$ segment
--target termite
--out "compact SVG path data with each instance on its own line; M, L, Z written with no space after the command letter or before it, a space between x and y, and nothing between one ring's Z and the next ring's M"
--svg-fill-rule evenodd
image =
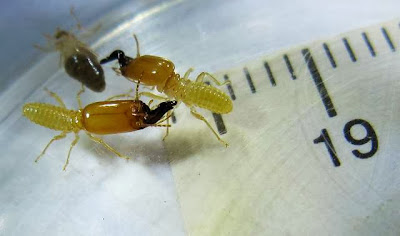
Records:
M195 107L199 107L220 114L226 114L231 112L233 108L232 102L228 95L218 89L203 82L206 75L219 86L228 83L229 81L222 83L217 80L214 76L207 72L203 72L198 75L195 81L188 80L193 68L188 69L183 77L176 73L174 64L169 60L161 57L149 55L140 55L139 46L139 42L136 35L134 34L137 50L136 58L127 57L124 52L120 50L115 50L107 57L101 60L100 63L103 64L114 60L118 60L120 68L113 68L117 74L122 75L129 80L135 82L139 81L145 85L151 86L155 86L159 92L167 95L167 98L148 92L141 92L140 94L157 99L166 100L170 98L181 101L189 107L192 115L196 118L205 122L219 141L226 146L229 146L225 141L221 139L217 133L203 116L196 111ZM167 131L165 138L168 134L168 128Z
M43 51L50 52L55 50L60 52L60 64L64 64L65 70L69 76L77 80L93 91L98 92L104 91L106 85L103 70L97 58L97 56L85 43L81 41L72 33L57 27L57 29L53 36L45 34L44 35L48 41L48 45L45 47L37 45L33 45L37 48ZM73 8L71 8L71 14L76 20L78 29L82 28L80 23L74 13Z
M54 130L61 131L61 134L54 136L45 147L35 161L36 163L43 156L52 142L65 138L67 134L73 132L76 138L71 143L67 158L63 168L65 170L69 162L71 151L77 143L79 139L78 131L84 130L91 140L101 144L110 151L114 153L118 156L125 159L130 159L123 155L106 143L100 138L92 134L114 134L139 130L150 126L165 127L169 125L162 125L161 122L165 121L168 117L162 118L178 103L175 101L168 101L160 103L155 109L150 109L148 105L138 99L138 94L135 100L127 100L103 101L90 104L83 108L80 99L80 94L84 92L84 86L76 95L80 110L68 110L61 98L56 94L46 89L45 90L58 102L59 106L42 103L29 103L24 105L22 111L24 116L33 122L40 125Z

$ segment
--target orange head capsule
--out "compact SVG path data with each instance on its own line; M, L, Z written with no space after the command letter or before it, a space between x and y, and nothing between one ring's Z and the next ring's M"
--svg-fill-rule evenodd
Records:
M100 61L100 65L114 60L118 60L120 67L119 69L121 74L131 81L138 81L149 86L157 86L157 89L162 92L168 79L175 75L175 68L174 64L170 61L164 58L150 55L146 55L133 58L126 56L122 50L116 50L110 54L110 56L105 58Z
M97 134L111 134L135 131L155 124L170 110L178 103L175 101L169 101L161 103L156 109L152 110L144 103L138 100L119 100L115 101L110 101L98 102L87 105L82 111L82 124L85 130Z

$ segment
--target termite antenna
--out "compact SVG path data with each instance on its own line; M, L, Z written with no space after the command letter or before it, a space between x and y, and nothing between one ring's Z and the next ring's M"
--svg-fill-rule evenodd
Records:
M139 42L136 34L133 34L134 39L135 39L137 51L137 53L136 57L139 58L140 57Z
M125 55L125 53L121 50L115 50L107 57L101 60L100 59L100 64L104 64L114 60L118 60L118 64L119 63L121 67L127 66L132 59L133 61L133 59Z
M172 126L169 124L152 124L147 126L158 127L166 127L170 128Z
M73 18L74 18L77 23L76 25L78 29L78 30L82 30L83 28L81 23L79 19L76 15L75 13L75 9L74 6L71 6L70 9L70 13Z
M136 88L135 100L139 100L139 89L140 81L143 75L143 73L142 73L137 83Z

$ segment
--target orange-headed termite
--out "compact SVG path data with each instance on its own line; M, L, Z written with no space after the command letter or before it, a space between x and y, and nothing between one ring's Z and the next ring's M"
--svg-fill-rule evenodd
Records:
M160 103L155 109L150 109L148 105L139 100L137 95L135 100L127 100L105 101L90 104L82 108L80 100L80 94L84 91L83 87L77 95L77 98L80 110L71 110L67 109L64 103L58 95L50 91L46 90L49 94L57 100L59 106L41 103L28 103L23 106L23 115L33 122L51 129L61 131L62 133L53 137L35 161L36 162L44 155L47 149L53 141L65 138L67 133L71 132L75 133L75 138L71 144L63 170L67 167L72 149L79 140L78 132L83 129L91 140L101 144L109 150L122 158L129 159L128 157L124 156L107 144L100 138L93 136L93 134L113 134L138 130L151 126L165 127L168 126L159 124L169 117L162 118L178 103L175 101L168 101Z
M139 43L135 34L134 36L137 48L137 53L136 58L127 57L124 52L120 50L113 51L109 56L101 60L100 63L103 64L117 59L120 67L114 70L128 79L135 82L139 81L144 84L150 86L155 86L159 92L166 94L168 98L163 97L149 92L143 92L139 94L155 98L165 100L171 98L184 103L190 108L192 115L196 118L205 122L212 131L219 141L228 146L226 142L222 140L206 119L196 111L195 107L199 107L220 114L225 114L231 112L233 108L232 102L228 95L218 89L203 82L205 76L207 76L219 86L226 83L221 83L212 75L206 72L200 73L195 81L189 80L189 74L194 70L191 67L182 77L174 71L175 67L173 63L165 58L149 55L145 55L141 56L139 50Z

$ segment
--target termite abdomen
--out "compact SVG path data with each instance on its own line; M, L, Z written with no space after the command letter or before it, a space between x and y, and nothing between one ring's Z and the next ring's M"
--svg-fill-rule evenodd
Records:
M54 130L58 130L62 131L71 132L75 130L80 129L79 115L79 111L75 111L60 107L49 104L35 103L29 103L24 105L23 110L23 115L33 122L35 123Z
M65 69L69 76L81 82L86 86L92 90L96 92L102 92L105 88L105 82L104 73L102 68L95 55L91 52L87 50L80 48L79 52L74 53L65 59L65 64L64 62Z

